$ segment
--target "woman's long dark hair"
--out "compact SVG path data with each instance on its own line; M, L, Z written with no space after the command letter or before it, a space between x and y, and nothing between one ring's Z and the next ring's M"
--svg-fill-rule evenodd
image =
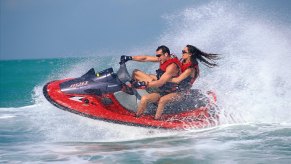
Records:
M200 50L194 46L190 45L187 45L188 51L191 55L190 59L192 64L198 64L198 63L197 59L205 65L209 67L213 67L217 66L217 63L214 61L220 59L219 54L206 53Z

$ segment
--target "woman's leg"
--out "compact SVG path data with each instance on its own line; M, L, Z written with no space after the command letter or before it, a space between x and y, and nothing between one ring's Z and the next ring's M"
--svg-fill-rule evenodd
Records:
M132 74L132 78L135 80L140 81L144 81L148 82L152 81L157 80L155 76L153 75L147 74L142 71L141 71L137 69L135 69Z
M146 108L148 103L151 102L157 102L160 98L161 97L159 93L152 93L150 94L149 94L142 96L141 101L140 101L136 115L137 116L139 116L144 113L144 111Z
M181 95L178 93L171 93L169 94L168 94L164 96L161 97L159 101L157 110L155 115L155 119L160 119L161 116L163 112L165 105L170 102L177 101L181 99Z

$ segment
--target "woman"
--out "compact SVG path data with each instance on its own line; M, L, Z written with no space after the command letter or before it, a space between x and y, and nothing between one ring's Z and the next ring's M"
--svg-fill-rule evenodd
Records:
M160 119L163 112L164 108L167 103L179 100L183 97L183 93L188 92L191 88L196 79L199 75L199 73L198 60L208 67L214 67L218 65L214 62L214 61L219 59L219 55L217 54L206 53L191 45L187 45L182 51L182 53L181 74L177 77L172 79L171 82L178 84L179 88L178 92L171 93L161 97L158 102L158 107L155 115L155 119Z

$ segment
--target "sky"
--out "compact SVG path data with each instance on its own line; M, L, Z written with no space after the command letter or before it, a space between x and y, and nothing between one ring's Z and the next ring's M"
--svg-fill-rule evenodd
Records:
M118 50L122 52L140 46L149 44L157 39L166 28L167 22L163 17L168 14L171 14L189 7L202 5L209 2L209 0L109 0L0 0L0 60L21 59L31 59L50 58L67 57L88 56L111 50ZM246 0L244 1L258 10L274 16L279 19L291 23L290 17L291 1L287 0Z

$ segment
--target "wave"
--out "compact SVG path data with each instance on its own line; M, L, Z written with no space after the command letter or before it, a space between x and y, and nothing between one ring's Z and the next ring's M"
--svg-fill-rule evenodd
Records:
M202 66L201 75L194 87L206 90L211 89L215 91L218 95L218 100L223 111L227 112L238 122L261 122L278 123L291 122L291 113L287 111L291 109L290 97L291 81L291 74L287 72L290 70L291 50L290 46L291 42L289 25L278 21L270 20L267 15L259 14L253 12L251 7L243 4L238 4L228 1L222 2L214 2L198 7L190 7L181 12L163 16L168 22L168 28L160 37L158 43L167 45L178 53L186 44L192 44L206 52L218 53L222 55L223 59L219 61L219 67L211 69ZM234 121L227 116L222 119L226 123L230 123Z

